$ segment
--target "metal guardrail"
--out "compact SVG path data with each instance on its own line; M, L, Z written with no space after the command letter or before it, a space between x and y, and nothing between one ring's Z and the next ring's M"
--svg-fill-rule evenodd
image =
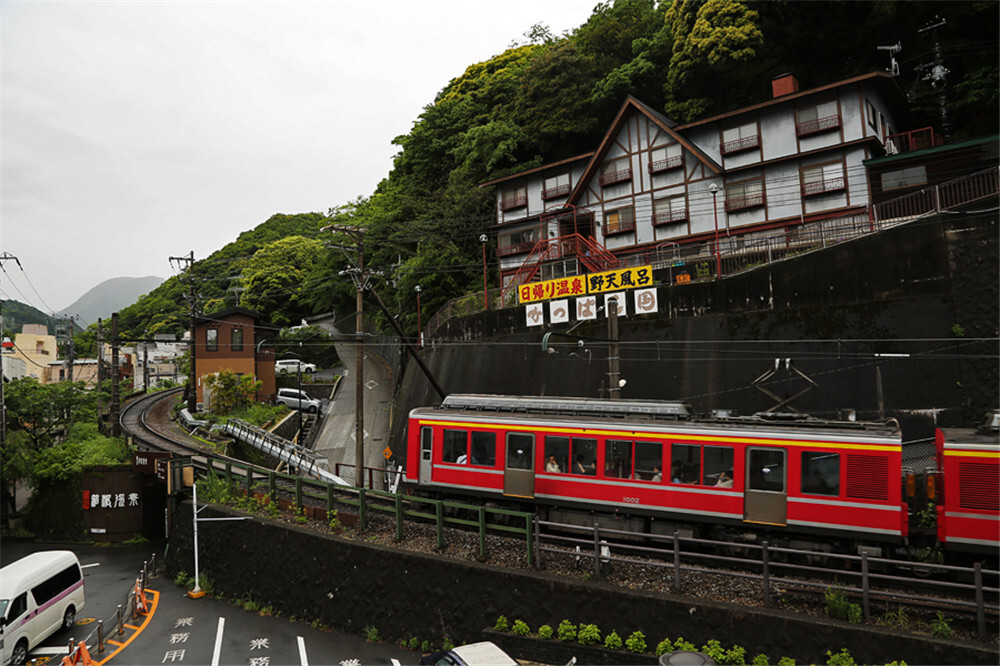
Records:
M405 538L405 518L434 521L437 534L437 548L442 549L446 546L444 526L477 527L479 534L480 557L486 558L487 548L486 535L491 532L524 537L528 564L533 566L534 544L533 513L429 498L415 498L397 493L342 485L309 479L264 468L248 463L241 463L209 455L191 459L196 478L210 476L233 485L240 485L244 494L250 498L255 492L266 495L273 503L277 501L280 481L291 487L286 491L294 495L293 505L297 509L304 509L308 498L320 509L325 509L327 515L347 506L357 510L359 528L367 527L370 512L389 514L395 522L397 543ZM523 526L488 520L490 516L501 516L523 522ZM391 476L391 470L380 470ZM448 515L452 509L458 515Z
M834 585L842 593L860 598L864 619L870 619L872 600L884 600L913 605L932 605L937 608L976 613L979 636L986 636L985 613L1000 614L1000 605L996 601L986 604L986 594L996 599L1000 593L1000 587L984 585L984 576L997 581L1000 571L982 568L978 562L972 568L920 563L883 558L819 552L772 546L766 540L758 544L724 542L679 536L676 531L671 535L657 535L604 528L595 523L592 527L544 521L536 518L534 525L535 563L543 567L542 553L591 559L595 576L601 576L602 566L614 561L670 570L674 593L681 594L683 575L692 573L721 575L759 581L765 605L771 605L772 586L777 584L820 592L828 591L830 584L786 577L790 574L825 576L837 563L857 566L858 571L846 567L836 568L837 576L854 581L853 585ZM911 579L880 572L901 567L917 569L926 574L954 574L971 578L973 584L920 577L920 584L950 596L942 597L874 588L879 584L907 582ZM736 549L760 555L757 559L734 557L705 552L698 547L724 552ZM696 563L708 563L717 566L757 566L761 572L720 571ZM779 558L820 559L825 566L813 566L778 560ZM554 533L544 534L542 527L552 529ZM565 536L574 533L582 533L583 537Z

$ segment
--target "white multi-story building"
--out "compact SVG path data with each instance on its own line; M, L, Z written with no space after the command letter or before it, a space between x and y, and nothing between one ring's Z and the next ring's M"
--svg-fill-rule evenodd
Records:
M498 254L504 286L648 262L656 253L675 253L682 248L710 255L722 242L733 248L754 237L786 235L802 224L864 210L870 202L863 160L895 151L891 138L907 113L904 97L889 74L871 73L801 92L792 74L773 79L773 97L765 102L680 125L630 96L624 103L594 152L484 183L496 186Z

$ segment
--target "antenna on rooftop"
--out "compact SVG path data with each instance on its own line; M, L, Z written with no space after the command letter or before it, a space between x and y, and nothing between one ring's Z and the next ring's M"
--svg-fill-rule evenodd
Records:
M900 72L899 64L894 55L901 51L901 43L898 42L894 45L883 45L877 46L877 50L889 52L890 58L890 67L885 70L894 77L899 76Z

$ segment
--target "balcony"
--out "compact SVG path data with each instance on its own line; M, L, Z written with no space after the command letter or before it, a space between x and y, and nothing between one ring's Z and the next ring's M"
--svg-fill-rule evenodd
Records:
M610 236L627 233L635 231L635 220L633 219L610 224L606 222L603 226L603 234L605 237Z
M839 114L835 114L825 117L796 123L796 135L800 137L823 132L829 130L841 127L841 118Z
M721 151L722 155L727 155L759 147L759 135L753 135L726 142L721 144Z
M527 241L503 246L499 246L497 249L497 256L501 257L508 256L530 252L535 245L535 241Z
M540 197L544 200L548 200L569 194L571 188L569 184L565 184L550 188L543 189Z
M511 210L527 206L527 198L525 194L513 197L507 198L501 200L499 206L500 210L503 211Z
M764 206L764 195L762 193L733 198L727 198L725 202L725 210L728 212Z
M846 182L844 177L839 178L835 178L822 181L812 182L803 184L802 193L803 197L813 196L846 189Z
M621 182L630 181L632 178L632 168L626 169L610 173L602 174L599 179L599 184L603 187L615 184Z
M887 138L886 142L893 145L897 152L909 152L943 145L943 137L935 134L933 128L929 127L926 127L915 130L891 135Z
M648 172L651 174L655 174L679 168L683 166L683 155L678 155L669 158L648 163Z
M657 213L653 215L652 222L653 226L658 226L665 225L687 220L688 218L688 211L685 209L681 209L662 213Z

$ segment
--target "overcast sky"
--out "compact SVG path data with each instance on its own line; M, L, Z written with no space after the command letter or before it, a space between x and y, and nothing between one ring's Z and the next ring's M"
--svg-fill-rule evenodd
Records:
M500 53L538 22L559 34L585 23L597 0L414 1L338 0L307 2L51 2L4 0L0 7L0 250L19 258L24 273L10 260L0 278L2 298L26 302L46 312L64 309L92 287L111 277L172 276L169 258L193 251L200 260L276 213L319 212L371 193L392 167L393 137L407 133L425 105L466 67Z

